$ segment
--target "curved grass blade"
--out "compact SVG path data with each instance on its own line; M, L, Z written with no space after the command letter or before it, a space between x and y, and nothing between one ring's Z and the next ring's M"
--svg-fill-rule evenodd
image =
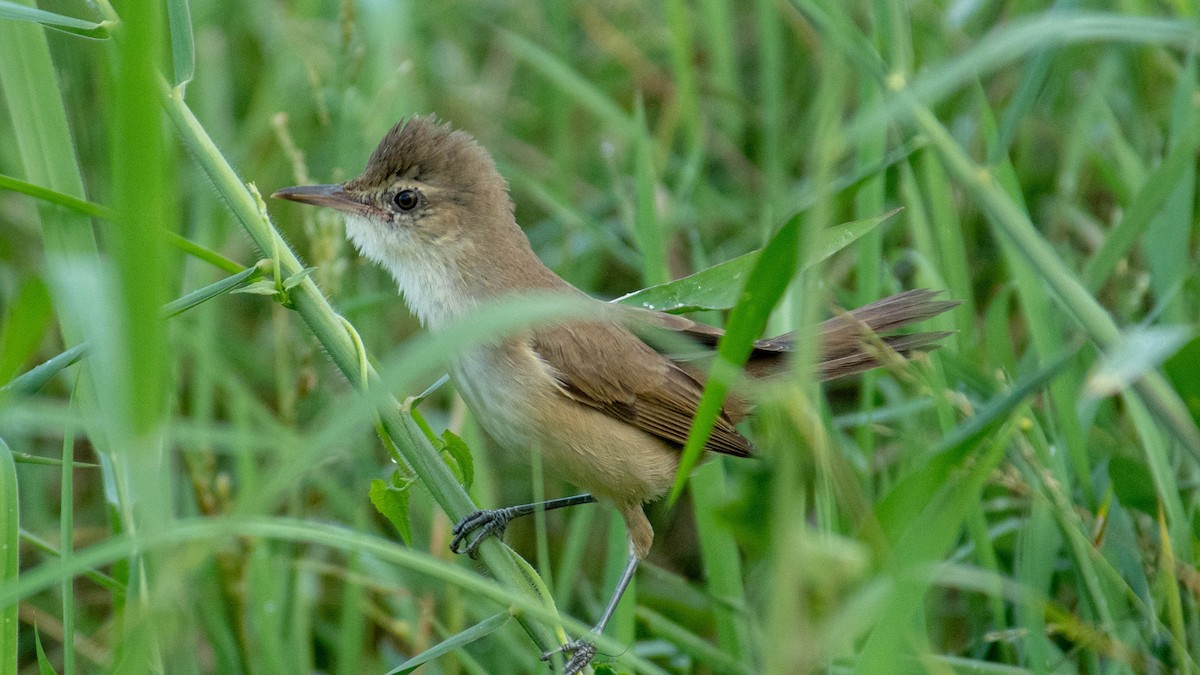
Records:
M46 202L58 205L86 216L112 221L116 219L116 212L108 207L81 199L6 175L0 174L0 190L10 190L24 194ZM196 258L228 272L235 273L241 270L242 266L213 251L191 241L174 232L166 231L167 242L176 248Z
M618 298L612 302L675 313L705 310L727 310L736 304L749 276L758 262L761 251L755 251L737 257L681 279L649 287ZM897 214L900 208L879 216L851 222L822 230L818 247L802 266L801 271L843 249Z
M115 213L111 208L81 199L6 175L0 174L0 190L9 190L22 193L38 199L70 209L84 215L110 220L115 219Z
M514 54L531 65L559 87L579 105L624 134L628 139L637 138L638 128L632 117L606 94L561 59L523 37L507 31L500 31L501 39Z
M82 37L94 39L107 39L110 35L108 22L93 22L53 13L33 7L23 6L7 0L0 0L0 19L9 19L34 22L53 29Z
M51 379L64 369L75 363L86 354L88 347L87 343L83 343L69 349L15 378L0 388L0 396L12 394L26 396L34 394ZM261 272L257 265L243 270L236 274L199 289L165 305L162 310L165 318L174 317L215 297L238 288Z
M0 388L0 395L8 395L12 394L27 396L37 392L47 382L64 369L77 362L87 351L88 347L86 343L71 348L55 356L14 379Z
M164 318L172 318L215 297L234 290L261 273L261 269L256 265L242 270L236 274L222 279L214 283L194 291L165 305L163 309Z
M749 274L738 301L731 311L726 333L719 343L717 357L714 361L695 416L668 501L671 505L678 499L712 431L717 417L721 412L730 383L749 356L753 342L764 330L771 312L779 302L791 281L799 271L799 246L802 217L796 214L785 223L761 252Z
M409 659L387 673L387 675L405 675L414 671L417 667L452 651L463 647L490 634L507 624L514 614L509 610L505 610L494 615L467 629L460 632L441 642L420 654Z

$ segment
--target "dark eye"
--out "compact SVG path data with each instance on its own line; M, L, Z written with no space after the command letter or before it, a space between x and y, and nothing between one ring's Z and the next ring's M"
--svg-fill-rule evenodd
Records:
M415 208L419 202L419 193L413 189L403 189L394 196L393 201L396 207L403 211L409 211Z

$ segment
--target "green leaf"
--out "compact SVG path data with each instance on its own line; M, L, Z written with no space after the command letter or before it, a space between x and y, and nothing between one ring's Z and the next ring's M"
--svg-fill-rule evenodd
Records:
M728 309L736 304L748 277L760 257L761 251L754 251L719 264L681 279L649 287L618 298L613 302L675 313L703 310ZM899 209L875 217L851 222L822 230L817 248L804 264L802 270L831 256L899 213Z
M195 66L194 39L189 5L188 0L168 0L167 7L172 57L173 84L178 87L183 87L193 79Z
M751 351L753 341L765 329L770 314L799 270L799 247L802 219L799 214L791 217L775 234L764 249L748 275L737 302L731 312L726 333L718 345L718 358L714 361L691 427L669 499L673 503L681 493L711 434L717 417L720 413L734 373L744 365Z
M78 361L88 351L88 345L84 343L71 348L48 360L19 376L0 388L0 393L7 394L30 395L38 391L47 382L61 371Z
M473 461L471 450L463 440L450 430L448 429L443 432L441 439L443 445L440 449L449 455L453 460L451 467L459 478L464 488L469 490L473 484L474 474Z
M35 645L39 668L40 675L57 675L57 672L49 661L44 651L40 638L40 632L35 628Z
M102 22L98 23L57 14L36 8L23 6L7 0L0 0L0 20L7 19L30 21L71 34L94 39L105 39L109 37L108 22Z
M256 265L243 270L237 274L225 278L190 293L165 305L163 310L166 317L170 318L182 313L211 299L219 296L227 292L239 292L238 286L261 271ZM270 285L270 282L255 282L264 283Z
M285 290L289 290L300 284L302 280L310 276L316 271L317 267L307 267L289 276L283 280L282 285Z
M111 208L71 196L67 194L9 176L0 174L0 189L15 191L47 202L59 205L83 215L110 220L115 220L115 214Z
M492 633L507 624L512 617L512 611L505 610L492 616L469 628L456 634L421 653L409 659L386 674L389 675L404 675L412 672L418 667L454 650L459 649L471 643Z
M49 293L43 281L37 277L32 277L21 285L7 307L3 317L0 321L0 382L7 382L37 350L50 323L52 311Z
M1108 461L1106 469L1113 488L1121 504L1128 508L1136 509L1153 518L1158 514L1160 501L1155 486L1155 481L1150 471L1144 462L1118 455Z
M264 280L252 283L232 291L234 293L241 293L273 296L278 292L274 282L269 280Z
M377 479L372 481L369 491L370 500L380 514L389 520L397 530L405 543L411 546L412 540L411 524L409 518L409 506L410 490L413 480L404 476L398 471L393 473L389 481L385 481Z

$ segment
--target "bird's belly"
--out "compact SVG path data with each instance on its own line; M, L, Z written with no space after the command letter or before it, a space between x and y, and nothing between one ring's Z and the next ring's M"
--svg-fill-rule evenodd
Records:
M459 360L452 373L462 396L483 428L502 446L526 457L531 452L540 452L545 470L605 500L621 504L641 503L661 497L672 486L680 452L656 437L566 397L560 391L547 365L530 352L525 362L520 351L513 355L487 346Z

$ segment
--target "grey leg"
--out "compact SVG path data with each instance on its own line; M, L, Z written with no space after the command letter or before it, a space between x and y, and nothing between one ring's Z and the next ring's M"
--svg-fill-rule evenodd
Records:
M565 675L574 675L580 672L592 661L596 653L595 642L584 638L579 638L561 646L554 650L542 654L542 660L548 660L554 653L563 652L570 655L570 659L566 662L564 670ZM620 600L632 579L639 563L639 558L635 555L631 554L621 577L600 619L590 633L597 635L601 635L615 611Z
M595 498L588 493L574 496L498 509L477 511L467 516L457 523L452 530L453 538L449 548L455 553L466 553L474 558L477 549L483 539L492 534L502 536L509 522L516 518L532 514L539 509L548 510L595 502Z

